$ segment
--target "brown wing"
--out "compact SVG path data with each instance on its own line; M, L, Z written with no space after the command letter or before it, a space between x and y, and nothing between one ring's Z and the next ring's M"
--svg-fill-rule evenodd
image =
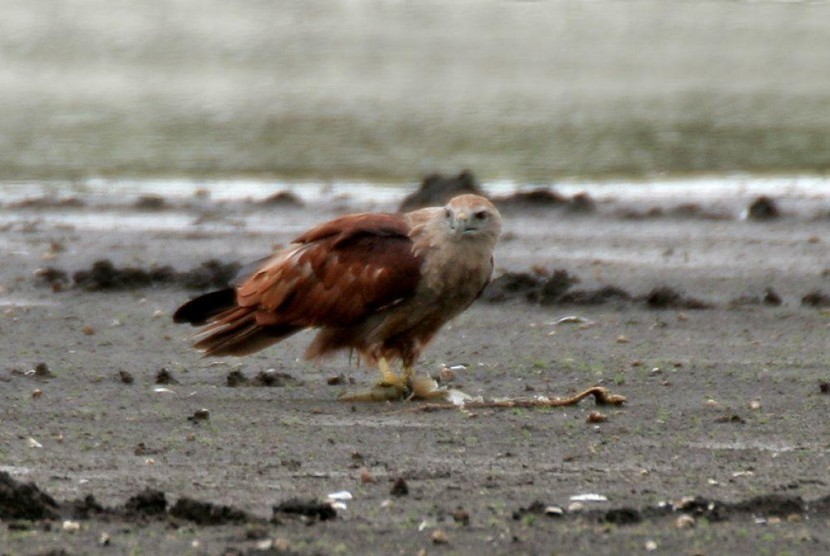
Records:
M199 325L207 324L197 336L195 347L210 355L245 355L267 347L307 327L345 327L358 323L372 313L413 295L420 278L421 258L412 253L412 243L408 235L409 228L403 216L395 214L361 214L341 217L311 230L297 238L292 246L242 273L235 283L235 300L222 292L215 292L190 301L177 311L174 320Z
M287 325L303 327L314 326L346 326L356 323L377 310L412 295L420 279L420 258L413 254L406 224L402 216L394 214L362 214L342 217L315 228L297 238L294 247L274 256L237 288L237 302L240 307L255 309L257 323L262 326Z

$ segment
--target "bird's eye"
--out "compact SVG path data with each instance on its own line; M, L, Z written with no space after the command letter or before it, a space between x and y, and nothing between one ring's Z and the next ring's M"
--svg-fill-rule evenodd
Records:
M482 221L487 219L489 215L488 215L487 211L483 210L481 210L474 213L474 219Z
M445 208L444 211L445 217L449 219L452 215L451 211L449 208Z

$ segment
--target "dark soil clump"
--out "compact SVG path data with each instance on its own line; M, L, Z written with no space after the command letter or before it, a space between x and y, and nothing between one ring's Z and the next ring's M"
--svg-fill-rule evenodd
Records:
M30 520L53 519L58 518L59 504L50 496L42 491L33 483L22 484L14 480L8 473L0 471L0 519L7 520Z
M245 386L249 385L250 381L242 372L238 370L233 371L229 372L226 378L226 385L229 387L234 387Z
M168 503L164 492L152 489L147 489L130 498L126 503L123 508L126 515L133 516L154 517L166 514Z
M511 195L495 199L495 203L499 210L512 210L525 209L548 208L556 208L564 206L569 201L566 197L554 191L544 188L538 188L530 191L521 191Z
M220 525L230 523L240 523L248 521L250 518L245 512L228 506L220 505L215 505L211 503L199 501L184 497L178 500L174 506L170 508L169 515L178 518L193 522L199 525Z
M294 498L273 507L273 516L272 521L279 522L279 514L297 515L316 520L324 521L334 519L337 514L336 510L328 503L315 500L302 500Z
M475 177L469 170L464 170L456 176L447 176L437 173L430 174L425 178L417 191L405 197L399 208L402 213L420 208L434 206L442 206L453 197L463 194L472 194L483 195Z
M74 519L91 519L106 513L106 509L100 504L96 500L93 495L87 495L85 498L67 503L70 509L70 513Z
M776 202L772 198L765 196L760 196L753 201L747 208L747 217L749 220L762 221L766 221L779 218L781 214Z
M297 195L289 191L279 191L258 202L258 205L266 207L273 207L277 206L282 207L293 207L298 208L303 206L303 203Z
M817 308L825 308L830 307L830 296L817 289L816 291L811 292L802 297L801 302L802 306Z
M145 211L159 211L171 208L169 204L162 196L149 194L150 195L143 195L138 198L134 204L135 209Z
M277 387L296 386L303 383L289 374L276 371L271 369L259 373L248 383L252 386L261 387Z
M645 295L643 299L649 308L658 309L703 309L710 308L709 304L695 298L687 297L672 288L665 286L655 288Z
M241 266L237 263L224 263L214 260L205 261L199 266L185 272L178 272L168 265L147 270L135 267L117 268L108 258L94 262L89 269L76 271L72 276L74 287L90 291L128 290L159 285L177 285L189 289L204 289L224 287L235 277ZM50 267L36 273L37 280L58 290L68 281L65 270Z
M598 305L615 300L627 302L633 299L629 293L619 287L613 286L607 286L594 290L575 290L560 297L558 302L580 305Z
M179 382L166 368L162 368L157 372L155 379L155 383L162 385L175 384L179 384Z
M390 492L391 495L399 497L403 496L407 496L409 493L409 488L407 482L402 478L397 478L394 482Z

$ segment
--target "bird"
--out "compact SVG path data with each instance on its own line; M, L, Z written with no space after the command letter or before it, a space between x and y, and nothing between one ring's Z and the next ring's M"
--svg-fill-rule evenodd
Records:
M260 351L308 328L317 332L304 354L306 359L317 360L339 351L356 352L360 361L379 370L381 398L405 398L413 394L416 360L443 325L467 309L482 293L494 274L494 252L503 226L500 212L487 198L473 193L455 196L442 207L429 207L403 213L365 212L341 216L306 231L280 250L243 268L226 288L201 295L177 308L172 320L201 327L194 339L194 347L208 356L241 356ZM394 363L400 363L402 375L391 370ZM376 400L377 392L373 389L368 397Z

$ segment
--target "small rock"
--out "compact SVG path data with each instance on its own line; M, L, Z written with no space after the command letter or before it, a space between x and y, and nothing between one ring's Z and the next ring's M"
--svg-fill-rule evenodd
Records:
M602 423L607 421L607 416L599 411L591 411L587 417L586 420L587 423Z
M568 507L568 511L569 513L573 513L582 511L585 507L583 503L576 501L578 502L572 502Z
M459 506L452 514L454 521L459 524L467 527L470 523L470 517L469 513Z
M656 542L653 540L648 540L647 542L646 540L644 547L646 551L651 552L657 550L658 546Z
M32 398L36 399L42 397L43 395L43 391L40 389L35 389L32 393Z
M360 473L360 479L362 483L366 484L371 483L375 483L376 481L374 477L370 471L366 468L361 468Z
M119 368L118 375L119 379L122 383L127 384L131 384L134 382L134 378L132 374L125 370Z
M84 325L81 330L84 335L94 335L96 331L95 328L90 325Z
M80 522L76 521L69 520L65 520L62 524L62 529L67 532L72 533L77 532L80 528Z
M675 526L679 529L686 529L694 527L696 523L695 517L687 514L682 514L677 518L675 522Z
M619 335L616 339L616 343L622 344L626 344L630 342L630 341L627 337L623 335Z

